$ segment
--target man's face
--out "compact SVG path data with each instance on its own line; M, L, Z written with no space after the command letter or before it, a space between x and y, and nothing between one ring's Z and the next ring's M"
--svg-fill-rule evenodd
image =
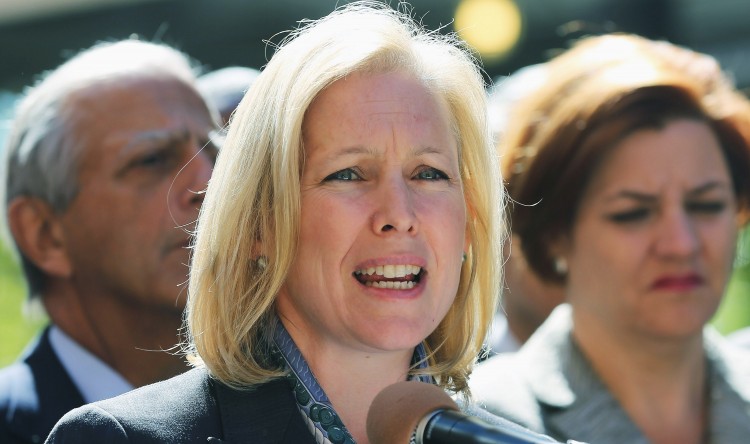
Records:
M216 149L207 141L214 124L203 100L189 87L173 79L153 76L134 79L122 79L77 94L66 104L75 108L78 116L74 129L82 142L79 153L78 194L61 216L65 245L73 270L72 279L82 297L108 298L135 309L163 310L181 312L184 307L189 258L189 241L203 196L198 193L205 189L215 161Z

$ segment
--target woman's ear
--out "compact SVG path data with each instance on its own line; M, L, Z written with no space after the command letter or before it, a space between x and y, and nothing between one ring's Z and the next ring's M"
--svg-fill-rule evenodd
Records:
M569 238L566 236L560 236L549 245L549 252L554 262L555 271L559 274L564 275L568 273L568 266L571 250L571 244Z
M266 256L266 252L264 248L263 242L258 238L253 242L251 253L251 258L255 260L256 259L263 256Z
M569 242L567 238L563 236L561 236L556 239L549 244L549 250L550 254L554 257L563 256L567 256L569 253Z
M8 206L8 222L10 231L21 253L26 258L46 274L57 277L66 278L72 274L72 265L69 259L64 240L63 230L58 216L49 204L37 198L24 196L13 199Z
M463 255L464 261L466 258L468 253L471 248L471 236L468 228L467 228L465 236L464 244L463 249Z

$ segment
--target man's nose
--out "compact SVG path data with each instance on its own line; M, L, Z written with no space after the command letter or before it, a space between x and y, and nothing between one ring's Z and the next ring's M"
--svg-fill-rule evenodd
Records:
M178 175L175 186L179 181L182 189L178 190L181 196L180 203L185 207L193 207L197 209L202 205L206 188L212 174L215 162L215 154L212 148L196 144L193 151L195 153ZM180 176L184 176L183 181L180 181Z

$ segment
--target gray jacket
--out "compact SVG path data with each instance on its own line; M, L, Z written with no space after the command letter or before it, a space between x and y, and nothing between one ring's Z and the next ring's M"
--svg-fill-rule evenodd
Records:
M563 304L554 310L548 319L517 353L498 355L480 364L471 376L469 383L475 401L490 412L510 419L532 430L549 435L559 440L574 439L591 443L648 443L647 439L609 392L572 339L572 320L570 306ZM710 372L710 444L733 444L747 442L750 436L750 352L731 345L708 327L704 334L704 345Z

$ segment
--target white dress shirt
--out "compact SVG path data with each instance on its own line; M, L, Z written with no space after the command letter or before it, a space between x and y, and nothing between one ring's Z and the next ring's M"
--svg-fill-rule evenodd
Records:
M89 403L113 397L131 390L135 388L118 373L101 360L84 348L60 329L53 325L50 330L49 338L52 348L65 369L82 395L85 402Z

